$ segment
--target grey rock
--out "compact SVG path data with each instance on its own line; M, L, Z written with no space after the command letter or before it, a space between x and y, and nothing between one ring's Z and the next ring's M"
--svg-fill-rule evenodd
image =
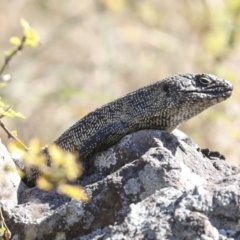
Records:
M5 201L9 208L12 208L18 204L19 199L19 192L23 191L25 189L25 185L21 182L21 178L20 177L16 171L16 167L12 160L12 156L9 153L4 145L0 142L0 187L1 191L0 196L1 203L5 204Z
M240 167L231 166L217 158L210 159L197 150L198 146L188 137L177 129L172 134L156 130L143 130L125 136L120 142L105 151L98 153L89 160L83 162L87 172L77 181L84 186L91 199L90 203L84 203L59 195L56 191L48 192L41 191L37 188L24 188L16 173L13 178L18 179L11 191L11 200L7 201L7 197L2 195L3 211L6 222L12 234L12 239L76 239L171 239L175 240L188 239L240 239ZM7 160L12 163L11 159Z

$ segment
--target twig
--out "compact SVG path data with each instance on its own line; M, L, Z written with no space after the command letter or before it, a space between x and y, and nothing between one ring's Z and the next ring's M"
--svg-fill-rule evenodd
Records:
M12 105L8 105L10 106L4 111L7 112L12 109ZM3 115L0 115L0 119L1 119L6 116Z
M11 138L18 142L26 151L29 151L29 149L26 145L25 146L23 142L11 133L11 132L5 125L2 121L0 121L0 125L7 134L9 139L11 139Z
M27 37L23 36L21 42L21 43L10 55L5 57L4 63L1 68L0 71L0 76L1 76L8 64L14 55L15 55L20 51L23 49L26 38Z

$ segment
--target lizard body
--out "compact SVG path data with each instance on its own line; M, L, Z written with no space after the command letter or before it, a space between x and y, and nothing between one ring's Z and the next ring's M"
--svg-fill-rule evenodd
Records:
M203 111L209 107L230 97L233 89L231 83L225 80L209 74L179 74L156 82L150 85L139 89L101 107L90 113L77 122L60 136L54 143L60 147L65 151L73 152L78 150L80 157L87 158L97 152L107 148L119 141L125 135L132 132L144 129L158 129L170 132L176 128L182 123ZM39 173L35 168L33 172L27 173L26 180L27 185L32 185L35 181ZM43 150L43 154L48 155L47 148ZM51 165L50 160L48 157L48 165Z

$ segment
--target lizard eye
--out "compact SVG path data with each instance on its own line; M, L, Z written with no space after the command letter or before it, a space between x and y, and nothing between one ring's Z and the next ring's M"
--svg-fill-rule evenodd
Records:
M200 77L199 80L202 85L206 86L210 84L211 82L211 80L204 77Z

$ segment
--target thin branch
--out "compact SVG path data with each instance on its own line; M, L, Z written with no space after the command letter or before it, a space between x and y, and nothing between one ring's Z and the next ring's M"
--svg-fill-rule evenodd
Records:
M12 109L12 105L8 105L10 106L4 111L7 112ZM6 116L3 115L0 115L0 119L1 119Z
M0 121L0 125L7 134L9 139L11 139L11 138L18 142L26 151L29 151L29 148L19 139L11 133L11 132L5 125L2 121Z
M9 63L10 61L13 57L15 55L20 51L23 49L26 38L27 37L23 36L21 42L21 43L10 55L5 57L4 63L0 70L0 75L2 75L2 74Z

